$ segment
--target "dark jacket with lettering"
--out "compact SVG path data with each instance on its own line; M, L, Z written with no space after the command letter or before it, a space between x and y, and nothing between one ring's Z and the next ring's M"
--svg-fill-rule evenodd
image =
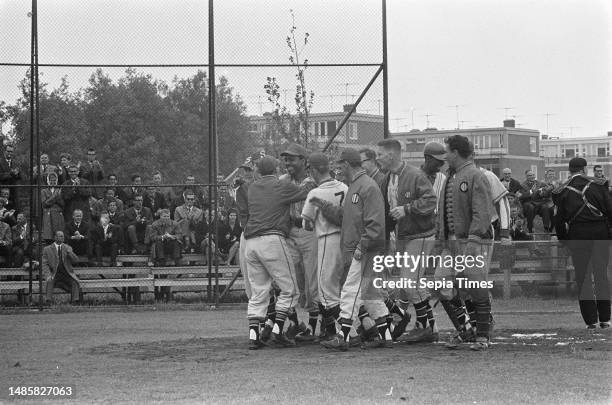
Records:
M424 172L420 169L405 163L400 171L398 179L397 202L398 206L403 206L406 216L397 221L391 217L388 195L388 188L391 172L387 173L384 178L381 188L385 203L386 229L387 235L394 230L396 224L398 232L397 237L400 239L414 239L418 238L429 237L435 234L435 217L434 213L436 208L437 200L431 183Z
M366 174L364 170L360 170L355 175L347 191L347 195L344 200L343 207L342 229L341 234L343 253L354 252L359 246L362 251L376 252L384 250L385 234L385 219L384 200L378 184Z
M454 224L455 235L457 239L478 239L491 237L490 230L494 207L490 187L485 174L478 169L472 162L465 162L454 174L450 169L442 188L439 203L439 211L440 219L438 226L437 239L446 240L449 236L446 228L447 214L445 206L447 182L453 180L453 217L447 219Z

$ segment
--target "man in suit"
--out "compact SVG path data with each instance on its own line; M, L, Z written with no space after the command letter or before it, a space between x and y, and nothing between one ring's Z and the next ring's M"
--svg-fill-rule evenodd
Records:
M70 178L64 184L64 186L73 186L75 187L62 188L62 195L65 201L64 212L64 217L69 217L76 209L81 210L85 222L89 222L91 218L91 211L89 201L91 195L91 191L89 187L81 187L90 185L88 181L79 177L79 169L74 165L69 167L68 171Z
M142 178L139 174L132 175L132 186L124 190L124 199L125 197L124 203L125 207L129 207L133 206L133 200L136 195L143 195L144 191L142 184Z
M4 154L0 158L0 185L15 185L21 178L21 173L13 158L14 146L10 144L5 146ZM14 187L10 193L13 198L8 201L16 208L18 203L17 191Z
M122 235L121 228L117 225L111 224L108 213L103 213L98 224L93 229L91 232L91 241L98 266L102 266L102 256L110 256L111 267L116 265L116 258L122 243Z
M510 193L514 193L518 192L521 188L521 183L517 180L512 177L512 172L510 168L504 168L503 171L503 175L500 179L503 185L507 188Z
M53 244L47 246L43 249L42 264L43 272L50 274L46 281L46 298L47 304L51 303L53 296L53 291L55 287L59 287L71 293L71 303L78 302L79 296L79 286L78 279L72 268L73 263L78 262L78 258L73 251L72 247L64 243L64 233L58 230L55 234L55 240Z
M202 210L194 206L195 200L195 194L188 190L185 195L185 203L175 209L174 220L179 224L183 238L184 247L185 251L193 253L196 244L195 229L196 222L200 221L202 216Z
M77 255L82 255L91 256L89 240L90 236L89 233L90 229L89 224L83 221L83 213L79 208L73 212L72 216L73 220L67 223L65 229L65 234L68 239L67 243L69 244Z
M17 224L12 227L12 263L13 267L20 267L23 265L25 256L30 256L29 231L26 216L23 212L17 215Z
M143 254L146 252L145 239L147 226L150 226L153 221L153 217L150 208L143 206L143 196L135 196L133 202L134 202L134 206L126 210L124 214L123 226L128 237L130 244L131 254Z
M79 176L87 181L92 184L96 184L101 185L104 179L104 174L103 169L101 165L96 156L96 152L93 148L89 148L87 154L87 161L80 165L80 172ZM93 194L99 199L102 189L94 189Z
M11 228L6 222L0 221L0 257L2 257L8 265L11 261L12 239L12 235Z
M45 185L46 176L50 173L58 173L58 169L57 166L49 164L49 158L48 154L44 153L40 155L40 165L34 167L33 172L36 177L40 172L41 176L41 183Z
M11 227L15 225L16 223L15 210L7 208L8 203L8 199L4 197L0 196L0 221L5 222Z
M162 193L158 191L155 187L147 187L146 192L143 199L143 206L150 209L154 219L160 219L160 211L165 208L169 208Z
M127 198L125 190L121 189L122 188L117 187L118 181L117 176L113 173L112 173L107 176L107 180L108 188L105 190L112 189L114 192L114 196L122 201L124 205Z
M154 222L151 227L151 239L153 243L154 259L156 265L165 266L167 263L167 259L172 259L175 265L179 265L181 254L181 243L182 237L179 224L170 218L170 212L167 208L160 211L160 219ZM170 287L162 287L157 291L155 291L155 298L167 301L171 299L171 291Z

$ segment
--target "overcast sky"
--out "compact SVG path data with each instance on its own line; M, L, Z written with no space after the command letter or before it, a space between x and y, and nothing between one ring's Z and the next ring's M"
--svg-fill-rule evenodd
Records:
M426 127L427 113L432 127L448 129L457 127L457 109L461 128L500 126L503 118L515 116L518 126L546 131L546 113L550 114L549 133L554 136L602 136L612 129L612 28L612 1L606 0L417 0L388 0L389 100L392 131L409 129ZM207 2L192 0L39 0L39 63L138 64L204 64L208 62L207 21ZM381 42L381 13L379 0L308 1L268 0L216 0L215 5L216 63L288 63L288 50L284 41L291 24L289 9L294 9L299 41L307 31L311 39L302 54L312 63L380 63L382 59ZM344 102L354 100L376 71L376 67L311 68L307 69L307 84L315 93L314 111L338 111ZM29 0L0 0L0 61L29 63L30 32ZM263 88L267 76L276 76L284 90L295 87L294 69L217 67L217 74L227 76L231 84L247 103L249 115L270 109ZM83 86L94 68L43 68L43 81L55 88L62 75L67 75L73 90ZM16 85L26 72L24 67L0 67L0 99L12 103L18 95ZM382 81L379 77L358 110L378 114L382 95ZM142 69L157 78L170 82L175 75L182 77L195 73L195 68ZM107 68L112 78L120 77L124 69ZM291 90L287 90L287 101L291 103Z

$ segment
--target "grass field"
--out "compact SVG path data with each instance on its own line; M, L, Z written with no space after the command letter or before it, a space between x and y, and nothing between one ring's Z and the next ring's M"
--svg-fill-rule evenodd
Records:
M314 345L288 349L247 350L245 308L198 310L174 307L93 311L79 309L69 312L14 312L1 315L0 402L9 400L7 387L58 384L75 386L75 403L275 403L282 404L305 403L438 404L523 403L546 404L611 403L612 333L589 333L583 329L576 303L570 300L521 300L495 301L496 332L492 347L488 352L449 351L442 344L422 345L395 345L393 349L353 350L346 353L331 352ZM439 306L436 311L443 337L449 337L450 325Z

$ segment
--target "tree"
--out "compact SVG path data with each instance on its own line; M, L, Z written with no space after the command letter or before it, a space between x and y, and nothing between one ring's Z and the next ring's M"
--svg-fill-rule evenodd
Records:
M296 28L294 10L290 10L292 24L285 42L290 50L289 59L290 63L297 69L296 77L297 81L294 99L296 112L292 113L286 106L280 104L280 86L275 77L267 77L267 81L264 87L268 101L273 105L273 110L268 119L269 132L265 135L269 144L273 150L275 155L284 143L294 142L299 143L310 149L316 145L316 140L311 139L309 132L309 122L308 118L314 101L314 92L307 90L305 75L308 64L308 59L304 58L301 63L299 62L308 43L310 35L307 31L303 38L303 45L299 46L296 37Z

